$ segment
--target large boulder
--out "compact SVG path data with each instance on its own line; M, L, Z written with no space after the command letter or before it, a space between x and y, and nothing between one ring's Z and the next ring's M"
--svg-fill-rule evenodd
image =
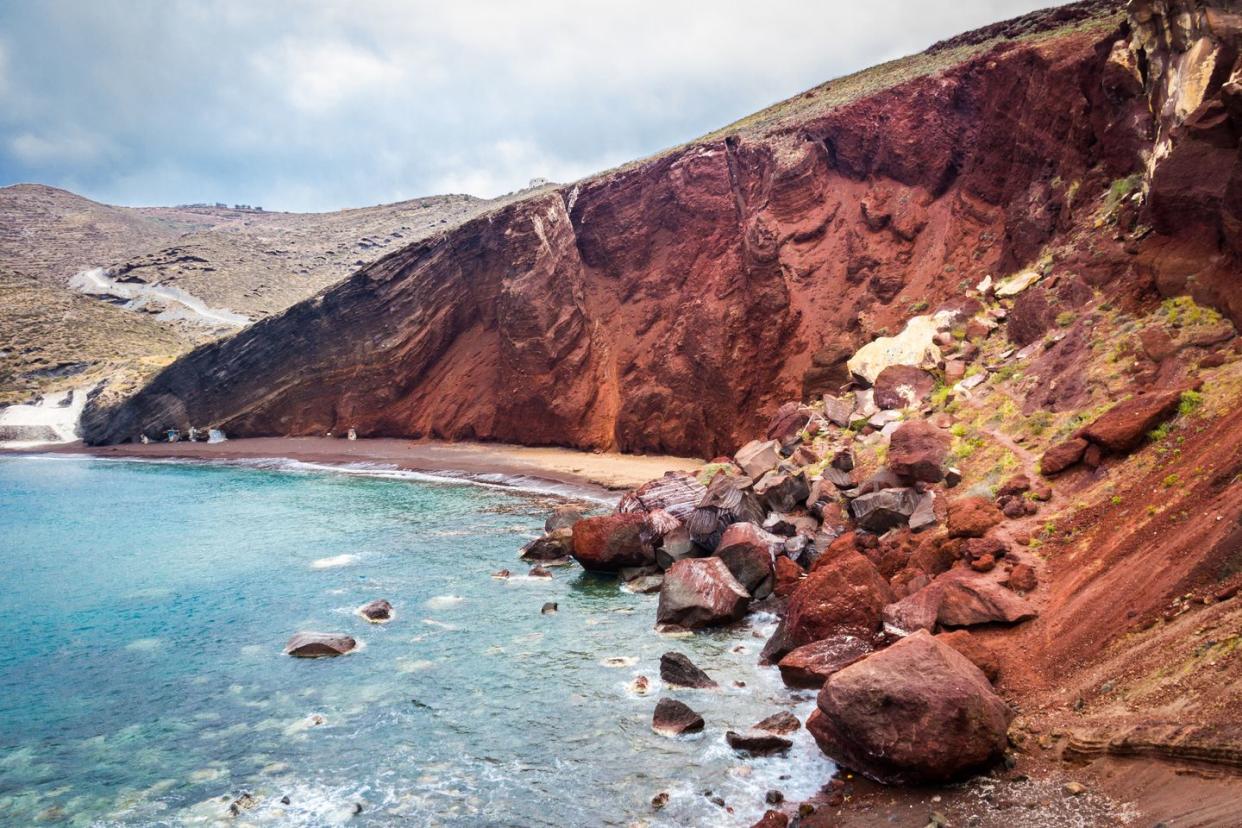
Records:
M573 557L588 571L605 572L616 572L623 568L646 566L656 563L654 553L641 539L645 515L641 512L629 512L586 518L575 523L572 530Z
M781 446L779 442L774 440L764 441L753 440L740 449L734 457L738 465L751 479L757 480L780 463L781 459L780 450Z
M1089 445L1088 441L1080 437L1075 437L1052 446L1045 451L1040 460L1040 473L1046 476L1057 475L1081 461Z
M874 648L868 640L849 634L837 635L796 648L782 658L777 665L785 685L797 688L817 688L822 686L831 675L871 653Z
M684 703L670 698L660 698L653 713L652 727L654 731L662 735L673 736L702 731L705 723L701 715L697 713Z
M892 435L888 452L888 468L905 479L935 483L944 479L944 461L949 448L949 439L945 433L924 420L915 420L901 424Z
M918 632L831 675L819 695L816 709L806 724L822 750L836 762L885 784L940 784L958 780L1002 757L1013 712L994 692L986 676L962 654L925 632Z
M1013 593L991 578L981 577L967 570L956 569L939 576L932 584L925 588L939 590L941 596L937 617L938 623L945 627L964 627L995 623L1013 624L1036 617L1038 613L1029 602Z
M974 538L981 537L1004 519L1003 513L989 500L978 495L955 500L949 503L948 509L947 525L950 538Z
M893 599L890 587L871 561L852 550L842 550L831 560L820 566L801 582L790 597L784 624L788 650L835 635L848 634L868 638L880 627L882 610Z
M688 628L695 628L728 623L740 619L745 613L751 596L718 557L686 559L679 561L666 571L657 609L657 624Z
M964 656L983 672L994 685L1000 674L1000 661L995 652L981 641L978 637L966 630L960 629L942 633L935 635L936 639L950 646Z
M914 513L920 502L920 495L914 488L886 488L872 493L864 494L851 501L849 506L852 516L859 527L875 534L880 534L907 523L910 517Z
M299 632L291 636L283 651L292 657L309 658L334 657L349 653L358 645L354 638L343 633Z
M928 398L935 386L935 381L927 371L911 365L892 365L885 368L878 374L874 386L874 402L878 408L887 410L902 409L916 405Z
M767 505L769 509L779 512L788 512L805 503L809 496L810 488L804 473L784 473L770 472L755 484L754 491Z
M677 518L684 519L695 507L706 491L706 487L693 474L686 472L668 471L664 476L648 482L623 496L617 507L617 512L643 511L648 512L663 511Z
M684 654L676 652L667 652L662 655L660 661L660 673L661 679L666 685L702 689L714 688L719 685L706 673L698 667Z
M941 353L934 340L940 323L933 316L923 315L910 318L902 331L895 336L878 338L859 349L846 363L851 374L872 386L884 369L892 365L908 365L912 366L935 365L940 359Z
M739 582L756 599L764 598L772 592L774 585L774 557L777 550L783 547L783 539L767 532L752 523L734 523L725 530L715 552L715 556L721 559Z
M1119 403L1080 431L1077 435L1099 445L1106 450L1115 453L1126 453L1138 447L1149 432L1170 416L1177 410L1181 394L1179 390L1141 395Z

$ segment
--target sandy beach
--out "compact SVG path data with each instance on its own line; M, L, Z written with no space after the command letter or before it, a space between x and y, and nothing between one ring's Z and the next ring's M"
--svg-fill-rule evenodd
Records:
M615 492L632 488L672 470L693 470L702 464L701 460L668 456L586 452L554 447L531 447L492 443L415 441L387 438L350 440L320 437L239 438L219 443L152 443L92 447L79 443L41 447L30 452L88 454L100 457L228 461L279 458L334 465L362 463L389 465L398 469L429 473L452 472L470 476L489 475L522 476Z

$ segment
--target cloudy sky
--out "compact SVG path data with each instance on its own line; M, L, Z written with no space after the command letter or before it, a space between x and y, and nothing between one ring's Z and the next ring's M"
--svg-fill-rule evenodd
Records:
M921 49L946 36L1050 4L1051 0L770 0L745 2L498 0L283 2L279 0L8 0L0 3L0 185L28 181L57 185L105 202L133 205L218 201L256 203L269 209L328 210L454 191L490 196L524 187L533 176L568 181L683 142L830 78Z

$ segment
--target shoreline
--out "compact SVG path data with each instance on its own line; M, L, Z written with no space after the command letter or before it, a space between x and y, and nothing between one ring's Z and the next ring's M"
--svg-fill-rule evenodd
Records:
M524 479L577 489L595 499L614 499L621 493L673 470L694 470L703 464L697 459L658 455L631 455L611 452L599 453L552 447L533 447L496 443L417 441L395 438L344 439L320 437L262 437L232 439L218 443L185 442L88 446L80 442L0 450L0 456L45 455L83 455L101 458L227 462L269 460L287 460L342 468L372 465L378 469L420 473L515 488L512 478ZM573 496L551 489L546 493Z

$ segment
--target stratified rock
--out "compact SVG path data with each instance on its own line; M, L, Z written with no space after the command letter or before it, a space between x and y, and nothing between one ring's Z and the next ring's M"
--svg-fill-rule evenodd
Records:
M351 636L341 633L299 632L291 637L284 648L284 652L291 656L302 658L313 658L341 656L356 648L356 640Z
M678 519L684 519L695 507L706 491L706 487L698 481L696 476L687 472L670 471L661 477L646 483L623 496L617 506L617 512L645 511L650 512L662 511Z
M769 732L759 731L749 731L740 733L735 731L727 731L725 738L729 745L736 751L746 753L753 756L766 756L787 751L792 745L792 741Z
M652 727L654 731L662 735L675 736L685 733L699 732L703 730L705 723L702 717L685 704L676 700L662 697L657 703L653 714Z
M893 528L906 524L919 505L920 497L917 491L911 488L886 488L872 493L861 495L850 502L850 510L859 527L877 534L881 534Z
M906 479L934 483L941 481L944 477L943 465L949 446L949 439L945 433L924 420L915 420L901 424L891 436L887 464L892 471Z
M545 532L550 534L560 530L570 530L574 524L586 516L586 512L582 507L570 504L562 504L555 507L552 513L545 521Z
M531 541L522 548L520 555L521 559L526 561L549 562L555 562L566 561L572 557L573 549L573 533L572 528L561 527L551 530L544 535Z
M1079 437L1075 437L1052 446L1045 451L1040 461L1040 473L1047 476L1059 474L1082 460L1085 451L1089 445L1088 441Z
M782 658L778 664L782 679L787 686L801 688L820 688L832 674L871 653L874 648L866 639L852 635L835 635L796 648Z
M917 367L906 365L894 365L885 368L878 375L874 384L874 402L881 409L902 409L914 406L928 398L936 383L929 373Z
M992 502L982 497L974 496L972 497L960 498L949 503L947 524L950 538L974 538L981 537L1003 520L1003 515Z
M655 564L654 554L640 539L645 516L640 511L586 518L574 524L572 531L573 557L588 571L615 572L623 568Z
M377 599L363 605L358 609L358 613L368 620L374 623L382 623L391 620L392 616L392 606L386 599Z
M1119 403L1080 431L1077 435L1097 444L1109 452L1125 453L1137 448L1152 430L1177 410L1181 394L1177 391L1157 393L1151 393L1129 399Z
M994 693L986 676L958 651L921 631L832 675L819 694L816 711L806 724L822 750L840 764L886 784L939 784L955 781L998 760L1004 752L1012 710Z
M756 724L753 729L783 735L787 735L801 729L801 724L798 718L788 711L783 711L768 716Z
M745 614L750 598L748 593L719 558L682 559L666 571L657 609L657 624L693 628L722 624L738 620Z
M868 637L880 627L882 608L893 600L890 588L871 561L854 551L846 550L805 578L791 596L783 624L788 642L786 652L804 644L842 634Z
M709 675L699 668L686 655L676 652L667 652L660 657L660 672L661 680L667 685L699 689L716 688L717 684Z
M753 480L757 480L769 471L777 466L781 459L780 450L780 443L774 440L764 441L754 440L739 449L735 457L738 466Z

